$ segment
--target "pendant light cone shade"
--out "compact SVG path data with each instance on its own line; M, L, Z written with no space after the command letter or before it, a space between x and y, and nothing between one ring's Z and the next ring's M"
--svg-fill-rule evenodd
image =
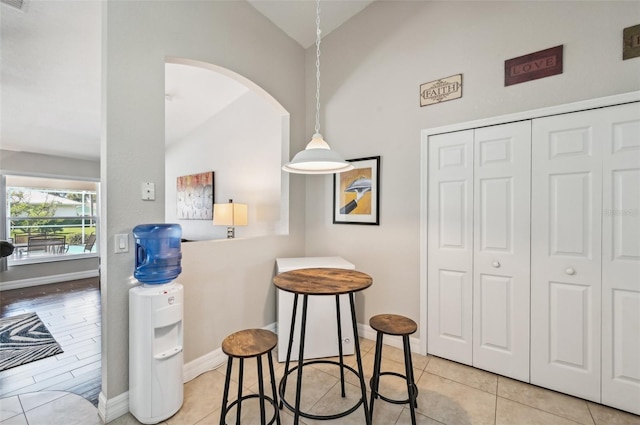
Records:
M317 0L316 29L317 29L316 38L316 116L315 133L305 149L294 156L290 162L282 167L284 171L292 173L305 174L326 174L339 173L353 169L354 167L351 163L347 162L337 153L331 149L320 133L320 122L319 118L320 104L319 90L320 86L320 44L321 40L320 21L320 1Z
M350 170L354 168L352 164L343 160L337 152L331 150L329 146L319 133L316 133L305 149L294 156L290 163L283 166L283 170L291 173L306 174L321 174L338 173Z

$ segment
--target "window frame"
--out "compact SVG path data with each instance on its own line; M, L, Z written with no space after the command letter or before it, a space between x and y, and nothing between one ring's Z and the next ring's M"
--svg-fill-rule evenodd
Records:
M72 244L68 237L69 233L73 236L76 232L67 232L63 235L55 231L31 232L26 232L27 238L38 236L33 251L29 250L28 242L14 243L16 247L13 254L6 259L9 266L15 266L92 258L99 257L99 244L95 242L90 252L80 251L84 246L92 233L99 236L99 210L100 182L95 180L69 177L64 178L26 174L2 173L0 187L2 200L4 204L1 217L4 224L0 230L0 238L15 242L15 229L20 228L54 229L59 228L65 229L80 228L81 241ZM27 189L23 192L36 192L46 200L42 204L34 203L40 205L44 205L49 196L57 196L50 193L76 194L81 195L82 201L75 208L81 207L79 214L71 215L66 210L61 214L46 215L36 217L14 216L10 214L11 210L10 197L14 188ZM32 220L45 221L44 224L28 225L24 223L19 226L12 224L17 220L28 221ZM89 197L89 208L85 209L86 201L85 196ZM64 208L69 209L75 207L68 202ZM75 252L68 252L72 246L77 247ZM59 242L64 235L63 244ZM52 200L52 204L61 204ZM15 184L16 180L23 184ZM54 223L45 223L52 220ZM45 209L45 213L51 213Z

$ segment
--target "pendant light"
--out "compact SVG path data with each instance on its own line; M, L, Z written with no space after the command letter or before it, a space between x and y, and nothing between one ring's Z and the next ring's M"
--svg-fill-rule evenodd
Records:
M294 156L290 162L282 167L283 170L291 173L308 174L328 174L344 172L355 168L351 163L347 162L336 152L331 150L329 146L320 133L320 44L321 40L320 21L320 0L317 0L316 20L316 110L315 133L305 149Z

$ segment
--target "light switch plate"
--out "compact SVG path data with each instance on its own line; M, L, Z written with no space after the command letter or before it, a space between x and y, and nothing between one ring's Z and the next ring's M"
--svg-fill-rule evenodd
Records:
M151 182L143 182L141 187L142 193L142 200L155 200L155 184Z
M128 234L117 234L115 235L114 246L114 252L117 253L124 253L129 252L129 241Z

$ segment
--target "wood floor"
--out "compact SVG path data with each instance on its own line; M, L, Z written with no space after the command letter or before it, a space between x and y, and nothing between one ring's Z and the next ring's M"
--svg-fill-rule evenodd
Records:
M0 318L8 317L30 312L36 312L65 352L60 354L0 372L0 398L31 392L50 390L61 390L75 393L87 399L97 406L101 383L101 318L99 278L92 278L0 292Z

